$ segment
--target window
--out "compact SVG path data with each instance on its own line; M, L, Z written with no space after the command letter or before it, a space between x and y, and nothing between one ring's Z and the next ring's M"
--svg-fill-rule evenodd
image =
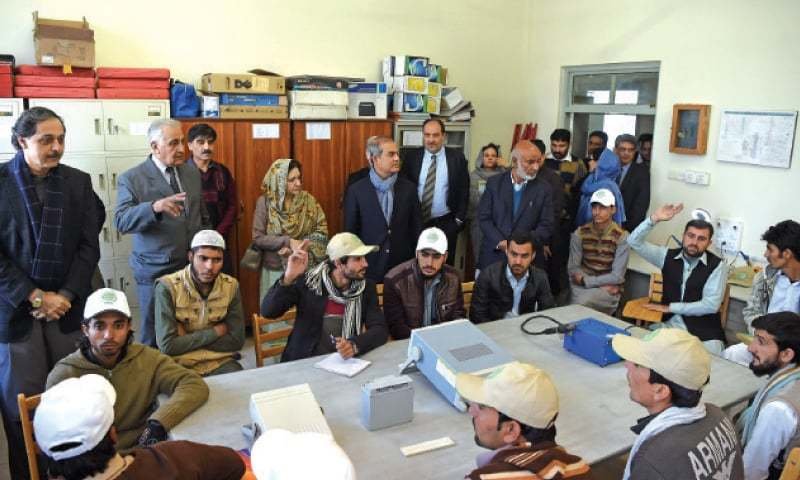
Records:
M604 130L609 136L609 147L613 149L614 138L626 132L637 136L643 133L652 133L654 127L660 62L638 62L633 63L575 66L563 67L562 99L559 123L572 132L572 154L580 159L586 156L586 146L589 132L596 130Z

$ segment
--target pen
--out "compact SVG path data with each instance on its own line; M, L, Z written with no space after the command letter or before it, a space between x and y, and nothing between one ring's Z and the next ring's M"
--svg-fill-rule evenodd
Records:
M335 346L337 342L336 343L336 339L331 333L330 335L330 339L333 345Z

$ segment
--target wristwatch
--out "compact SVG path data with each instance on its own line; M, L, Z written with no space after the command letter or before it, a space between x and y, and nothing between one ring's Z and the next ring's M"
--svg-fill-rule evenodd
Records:
M33 294L34 298L31 302L32 308L37 309L41 307L43 303L43 298L44 292L38 288L34 290Z

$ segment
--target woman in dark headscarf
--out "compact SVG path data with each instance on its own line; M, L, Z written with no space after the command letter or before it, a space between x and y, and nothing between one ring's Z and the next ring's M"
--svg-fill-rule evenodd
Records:
M475 167L470 175L470 193L467 217L472 244L473 252L475 256L475 263L477 264L479 254L482 235L477 217L477 211L479 202L485 188L486 183L491 177L508 171L504 161L501 157L500 146L494 143L490 143L481 148L478 154L475 163Z

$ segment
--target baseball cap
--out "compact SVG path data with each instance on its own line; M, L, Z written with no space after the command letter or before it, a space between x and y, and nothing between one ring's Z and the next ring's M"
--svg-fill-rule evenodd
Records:
M224 250L226 247L225 241L221 234L214 230L201 230L196 233L193 238L190 247L192 249L199 247L210 247L219 248Z
M125 293L109 288L101 288L94 292L87 298L84 311L84 319L88 320L102 313L110 311L115 311L121 313L130 319L131 315L130 310Z
M113 423L116 394L112 385L102 376L95 374L88 374L80 377L69 378L55 385L41 395L41 401L35 412L33 423L36 440L39 447L47 456L57 461L78 456L95 448L106 436ZM55 448L65 444L76 444L69 449Z
M621 358L650 369L672 382L690 390L700 390L706 383L710 374L711 357L699 339L683 329L673 328L660 328L649 333L641 339L626 335L618 334L612 338L612 348Z
M355 468L347 455L329 435L313 432L294 433L280 429L269 429L258 438L251 449L251 463L253 472L258 480L298 480L315 479L338 480L356 480ZM313 452L313 461L309 457L309 452Z
M598 203L606 207L613 206L615 205L615 198L613 193L610 190L602 188L604 189L599 189L593 193L590 199L590 204L594 203Z
M456 388L460 396L469 401L492 407L511 418L529 426L542 429L549 428L558 412L558 396L555 386L547 373L531 364L514 361L498 367L485 376L461 373L456 376Z
M335 234L330 240L326 249L327 256L332 260L336 260L346 256L363 256L378 250L378 246L374 245L364 245L360 238L354 234L347 232Z
M448 244L446 236L442 230L436 227L430 227L430 228L423 230L419 237L416 249L416 251L419 251L427 249L431 249L441 254L445 254L448 248Z

